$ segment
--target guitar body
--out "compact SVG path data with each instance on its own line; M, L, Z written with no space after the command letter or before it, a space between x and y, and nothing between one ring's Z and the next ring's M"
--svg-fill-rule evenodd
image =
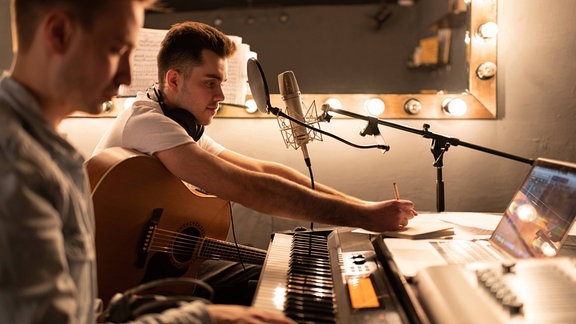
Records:
M226 240L231 220L231 212L229 202L213 196L190 190L185 184L167 170L156 158L123 148L111 148L103 151L86 162L86 167L89 175L95 212L96 228L96 246L98 270L99 296L106 304L115 293L122 292L150 280L169 277L194 276L197 267L204 258L197 257L201 248L205 243L201 238L208 237L218 240Z

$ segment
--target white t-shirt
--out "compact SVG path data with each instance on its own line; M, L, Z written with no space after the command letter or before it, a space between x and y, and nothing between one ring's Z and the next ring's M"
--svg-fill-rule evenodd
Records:
M137 95L137 100L132 104L131 108L125 110L119 115L101 139L93 152L93 156L106 148L113 147L122 147L136 150L142 153L152 155L156 152L176 147L183 144L192 143L198 144L202 148L215 155L220 154L225 148L216 142L205 133L202 136L198 142L195 142L193 138L189 136L185 129L176 122L164 115L159 104L147 98L145 93L139 92Z

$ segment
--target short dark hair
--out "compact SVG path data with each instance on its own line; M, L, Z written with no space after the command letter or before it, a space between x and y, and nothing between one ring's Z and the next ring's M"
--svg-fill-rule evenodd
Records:
M157 56L158 70L158 80L160 89L164 89L164 78L168 70L173 69L180 71L187 77L191 71L191 67L201 65L202 63L202 51L206 49L215 53L222 58L228 58L234 54L236 50L236 45L230 38L220 31L213 27L203 23L187 21L173 25L167 33L161 44L160 50Z
M15 34L13 36L17 41L19 51L27 51L31 45L37 27L45 11L52 8L61 8L68 11L73 18L80 22L80 25L87 30L91 28L96 18L98 18L110 3L114 3L119 0L23 0L11 0L11 14L13 18L14 25L13 26ZM129 0L132 1L142 2L148 8L152 8L157 0Z

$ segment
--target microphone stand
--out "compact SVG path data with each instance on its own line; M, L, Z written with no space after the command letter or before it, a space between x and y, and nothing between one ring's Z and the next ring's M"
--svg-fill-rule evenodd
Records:
M267 109L268 113L271 113L277 117L281 117L289 120L306 128L311 129L319 133L333 138L341 142L353 147L361 149L369 149L376 148L382 151L387 151L391 148L389 146L384 144L368 145L359 145L348 141L340 137L312 126L286 114L276 107L269 106ZM328 114L324 114L322 117L317 120L318 122L323 121L329 122L332 117Z
M334 108L327 104L323 104L322 109L326 115L328 111L354 118L368 121L368 127L359 135L374 134L379 134L377 127L381 125L420 135L425 138L432 139L431 149L434 159L433 165L437 170L437 179L436 183L437 199L437 211L441 212L445 211L445 205L444 184L442 172L443 166L443 159L445 152L447 152L450 146L464 146L476 150L510 159L532 165L534 160L506 153L477 145L465 142L453 137L438 134L430 131L430 124L424 124L421 130L398 124L397 124L373 117L366 116L340 109ZM323 118L329 121L331 118Z

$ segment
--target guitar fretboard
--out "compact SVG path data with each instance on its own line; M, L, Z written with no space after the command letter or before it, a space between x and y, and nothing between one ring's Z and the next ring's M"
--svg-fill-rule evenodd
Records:
M223 259L231 261L243 262L251 264L263 265L267 251L253 247L238 245L234 243L225 241L221 241L205 238L199 256L211 259Z

